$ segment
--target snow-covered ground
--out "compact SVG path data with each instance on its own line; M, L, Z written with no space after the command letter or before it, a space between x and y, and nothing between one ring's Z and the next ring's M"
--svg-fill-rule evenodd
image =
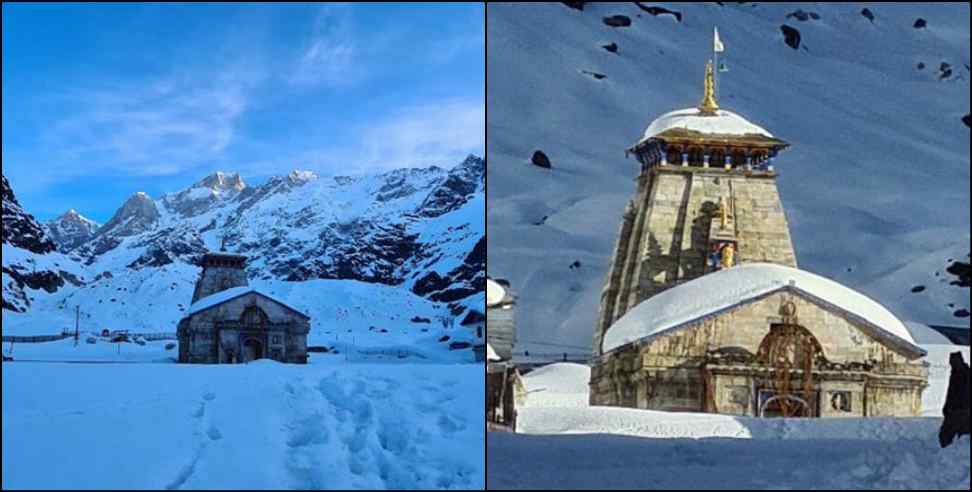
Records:
M697 439L645 438L605 435L582 435L532 436L490 433L487 438L487 489L492 490L568 489L572 490L609 489L645 490L969 490L969 438L964 438L947 450L940 450L934 436L916 440L885 433L884 440L866 440L849 438L795 440L774 438L754 440L711 438ZM916 425L935 435L935 426L917 421Z
M485 485L482 365L349 363L340 358L316 355L308 366L285 365L263 360L243 366L197 366L139 363L120 366L111 364L5 363L2 373L2 489L396 489L482 489ZM125 347L151 361L165 351L152 345ZM71 350L60 342L55 351Z
M626 488L656 490L690 489L707 490L894 489L969 490L970 439L964 438L945 451L938 448L937 435L949 376L948 353L961 350L968 361L969 347L925 345L931 367L930 384L924 399L923 419L757 419L718 415L661 412L588 406L589 367L577 364L551 364L524 375L527 397L518 412L517 435L488 435L488 489L576 489Z

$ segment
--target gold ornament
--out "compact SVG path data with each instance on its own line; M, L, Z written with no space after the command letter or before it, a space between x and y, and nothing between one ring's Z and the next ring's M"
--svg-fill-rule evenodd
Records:
M719 108L715 96L715 91L714 72L711 59L707 64L706 71L704 89L704 97L698 109L704 114L710 115L714 115Z

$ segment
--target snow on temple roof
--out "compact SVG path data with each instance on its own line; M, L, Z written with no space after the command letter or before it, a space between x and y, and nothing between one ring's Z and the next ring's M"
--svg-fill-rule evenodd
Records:
M203 298L190 306L185 316L186 318L251 293L256 294L271 300L305 317L308 317L291 307L286 303L280 300L249 286L243 286L224 290Z
M487 344L487 360L490 362L497 362L502 360L491 346L491 345Z
M767 130L752 123L735 113L725 110L717 110L715 115L705 115L697 108L689 108L671 112L663 115L654 121L645 132L643 140L651 139L669 130L676 129L682 129L699 132L704 134L741 136L748 135L759 135L770 138L775 138Z
M487 307L493 307L500 304L506 296L506 292L504 288L494 281L487 279Z
M880 304L860 293L831 280L805 271L774 264L757 263L742 265L706 275L663 292L642 302L612 325L604 336L603 349L605 353L634 342L685 327L709 316L741 305L777 291L789 288L836 307L866 321L892 340L921 352L907 327L894 315Z

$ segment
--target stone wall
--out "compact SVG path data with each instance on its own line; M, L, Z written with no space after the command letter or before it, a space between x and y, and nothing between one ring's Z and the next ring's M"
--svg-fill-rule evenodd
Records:
M511 359L513 350L515 343L515 327L514 306L510 304L493 307L487 307L487 330L486 334L487 338L487 342L502 359L507 360Z
M756 355L772 324L780 322L780 307L785 301L797 305L798 324L809 330L820 344L826 360L834 366L815 374L815 387L820 403L820 415L825 417L870 416L914 416L920 413L921 393L927 385L928 369L919 359L922 354L887 344L872 327L848 314L822 305L795 292L782 291L668 334L643 342L634 343L601 357L592 370L591 405L611 405L671 411L711 411L710 405L719 413L756 416L755 404L759 383L772 380L772 367L744 368L713 360L711 354L717 352ZM830 404L838 395L849 400L850 411L843 411ZM710 379L711 396L706 394L706 378ZM802 387L802 381L794 381L794 388Z
M601 301L601 310L594 338L595 353L600 353L603 335L612 324L640 302L665 290L705 274L710 226L721 198L725 199L733 211L734 234L738 242L736 263L765 262L798 267L774 172L734 169L663 166L650 168L639 178L638 189L621 223L618 240Z
M201 299L222 291L237 287L243 287L249 285L245 269L209 266L204 269L196 285L192 302L194 303Z
M251 293L198 313L180 322L180 360L184 362L197 363L228 363L227 347L238 355L242 353L239 345L239 332L231 329L223 330L218 340L216 326L217 322L239 320L247 307L255 305L265 312L273 326L269 327L263 349L266 356L270 356L278 349L282 361L291 362L306 362L307 354L307 337L310 327L309 321L294 311L278 303L256 293Z

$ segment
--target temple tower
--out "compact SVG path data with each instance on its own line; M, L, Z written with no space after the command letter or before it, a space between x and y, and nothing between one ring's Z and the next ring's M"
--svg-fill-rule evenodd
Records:
M716 270L750 262L774 263L797 268L796 259L786 218L777 187L774 158L790 145L731 111L720 109L716 100L713 68L711 61L706 68L703 100L698 107L675 111L661 116L648 127L642 139L625 153L636 157L641 166L634 197L623 214L616 247L601 298L600 313L594 335L594 354L601 355L603 335L613 323L641 302L663 291Z
M221 253L219 254L205 254L200 262L203 270L195 287L192 303L195 303L201 299L232 288L249 286L245 269L246 265L246 257Z

